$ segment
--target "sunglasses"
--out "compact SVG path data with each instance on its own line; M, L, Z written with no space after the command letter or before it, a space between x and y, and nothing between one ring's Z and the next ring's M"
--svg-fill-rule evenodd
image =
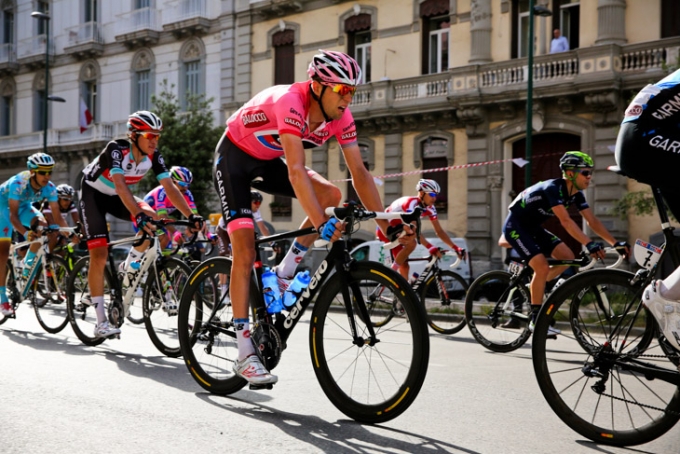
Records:
M343 84L323 84L331 88L333 92L338 94L343 97L349 94L353 96L357 90L357 86L351 86Z
M175 181L180 187L187 188L191 185L190 184L185 182L179 181Z
M138 134L148 140L156 139L160 139L161 135L161 133L147 132L139 132Z
M592 176L593 172L592 170L583 170L578 172L585 177L589 177Z
M425 193L431 197L437 197L438 195L438 193L434 192L427 192Z
M260 201L252 201L252 203L257 205L261 205L262 202Z
M43 171L38 170L36 173L43 176L50 176L52 173L52 171Z

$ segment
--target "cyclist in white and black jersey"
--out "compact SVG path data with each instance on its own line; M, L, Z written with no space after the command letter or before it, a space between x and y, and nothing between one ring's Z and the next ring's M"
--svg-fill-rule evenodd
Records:
M108 232L106 220L107 213L124 220L133 220L139 229L143 229L152 235L155 230L153 220L157 218L156 213L142 200L134 196L129 187L139 182L149 170L153 171L169 198L177 209L200 229L203 223L201 216L193 214L182 194L173 183L163 158L157 148L163 125L161 119L152 112L139 111L130 115L128 121L128 139L120 139L109 142L101 154L83 170L82 191L79 209L83 224L90 254L90 267L88 277L92 303L96 307L97 321L95 337L109 337L120 333L119 329L109 325L105 311L103 294L104 288L104 273L108 252ZM131 249L128 260L140 260L147 246L142 244L137 250Z
M74 201L75 191L69 184L59 184L56 189L58 198L57 202L59 207L59 215L67 224L69 215L72 219L73 225L77 225L80 221L80 217L76 203ZM49 203L44 201L40 209L49 225L57 225L56 218L53 213ZM50 252L58 245L65 244L66 237L56 232L50 235L48 244ZM69 238L74 245L78 244L80 240L78 235L72 233Z

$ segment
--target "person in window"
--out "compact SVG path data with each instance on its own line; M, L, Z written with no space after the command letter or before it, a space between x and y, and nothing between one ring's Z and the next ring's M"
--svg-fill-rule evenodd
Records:
M647 85L639 92L627 108L618 135L615 152L616 162L627 176L641 182L659 188L668 208L676 219L680 219L680 190L678 186L676 172L680 165L680 130L678 126L680 115L677 105L677 100L680 96L680 69L654 84ZM652 313L665 337L676 349L680 350L680 267L664 279L654 280L643 292L643 303Z
M267 370L255 353L249 327L249 286L255 257L254 228L250 189L251 184L257 190L280 196L297 197L307 216L301 227L314 226L322 238L332 242L342 238L343 223L323 213L325 208L338 206L341 200L341 190L320 175L305 166L305 149L319 147L334 136L340 146L361 201L368 210L381 211L383 206L373 178L364 166L357 140L357 129L349 107L361 79L361 70L356 60L341 52L322 50L313 57L308 69L309 80L288 85L280 85L265 89L247 102L227 120L227 128L216 148L214 167L214 183L219 196L226 229L231 240L233 265L231 273L230 290L238 352L233 368L235 374L253 384L274 384L279 379ZM317 236L298 237L276 270L282 292L286 289L298 264ZM379 220L381 228L387 229L386 221Z
M550 54L562 52L569 51L569 44L567 38L561 35L560 29L554 29L553 33L554 37L551 42Z
M574 259L574 254L560 238L542 227L543 223L553 217L557 217L561 224L572 237L585 246L592 256L603 259L605 255L602 244L592 241L574 221L567 211L570 205L575 205L591 229L621 254L628 256L630 246L625 242L618 242L594 214L586 201L583 191L587 189L591 182L594 164L591 157L581 151L569 151L562 156L559 164L562 171L562 178L553 179L537 183L521 192L509 206L509 213L505 221L499 245L513 248L534 271L530 285L532 318L529 328L533 331L536 317L542 305L547 281L553 280L566 270L566 266L549 266L547 261L548 257L560 259ZM553 335L561 334L558 329L550 326L548 334Z
M411 212L417 207L422 209L422 218L429 218L438 237L453 250L462 260L465 256L464 251L455 244L441 226L438 219L436 209L434 205L441 190L439 185L435 180L427 179L420 179L416 186L417 196L405 196L397 199L384 211L389 212L401 212L406 213ZM391 221L386 235L379 230L377 232L377 238L386 243L394 241L397 237L402 236L405 241L391 250L393 260L392 268L400 273L405 279L409 280L410 267L408 261L408 257L415 249L417 245L417 239L412 229L404 228L401 219ZM431 255L441 256L440 249L433 245L421 234L419 239L421 244L426 247Z

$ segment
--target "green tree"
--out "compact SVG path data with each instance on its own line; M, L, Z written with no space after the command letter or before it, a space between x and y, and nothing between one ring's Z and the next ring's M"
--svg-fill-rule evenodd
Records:
M204 95L196 95L190 94L186 96L186 106L183 110L178 98L174 92L175 84L169 85L166 79L160 85L160 94L152 96L153 111L163 120L163 134L159 142L159 148L168 168L175 165L187 167L193 173L193 181L191 188L199 213L207 218L210 211L210 201L213 200L214 192L212 181L212 167L214 150L224 131L223 127L214 127L214 117L209 105L215 98L206 99ZM151 171L139 184L137 194L142 196L159 184Z

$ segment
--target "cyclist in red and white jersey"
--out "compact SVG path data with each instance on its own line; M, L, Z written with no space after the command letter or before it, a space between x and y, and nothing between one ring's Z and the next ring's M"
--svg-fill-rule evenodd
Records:
M255 257L253 213L251 207L250 187L267 193L297 198L308 217L303 223L303 227L315 226L325 240L334 241L341 237L342 224L335 218L328 218L323 211L324 207L337 206L341 200L341 190L317 173L305 166L305 148L318 147L332 137L337 138L358 194L367 210L382 211L380 197L372 177L364 166L358 145L356 128L349 106L361 78L361 71L356 61L344 53L323 50L312 58L308 71L311 80L290 85L268 88L256 95L227 120L227 129L216 149L214 175L226 228L231 239L233 264L230 285L231 298L238 345L238 357L234 364L234 373L252 383L259 384L275 383L278 379L266 369L255 354L249 331L248 291ZM311 235L296 239L288 254L276 269L279 278L290 278L315 237ZM387 228L386 222L380 220L381 228Z
M97 325L95 329L95 337L110 337L120 333L119 329L109 325L105 311L103 294L104 288L104 270L107 262L109 237L106 219L107 213L124 220L134 220L138 228L145 229L150 235L156 230L152 220L158 216L146 203L133 195L129 187L139 182L149 170L152 170L177 209L200 228L203 222L201 217L193 213L177 187L173 184L163 158L157 150L157 146L163 127L161 119L150 111L137 111L128 117L128 138L110 141L101 154L83 170L82 191L79 207L90 256L90 266L88 276L91 298L97 314ZM146 245L142 245L138 249L132 248L126 262L142 259Z
M418 196L405 196L395 200L385 211L410 213L417 207L422 209L421 217L429 218L438 237L462 258L464 253L449 237L439 223L435 206L436 199L441 190L439 185L436 181L429 179L420 179L416 186ZM417 245L416 237L412 229L404 228L400 219L390 221L390 226L385 234L378 229L377 233L378 239L386 243L393 241L399 236L403 235L405 242L397 246L391 250L393 260L392 268L398 271L405 279L409 279L410 268L408 260L409 255L414 251ZM420 243L427 248L431 255L442 256L438 248L434 246L421 234Z

